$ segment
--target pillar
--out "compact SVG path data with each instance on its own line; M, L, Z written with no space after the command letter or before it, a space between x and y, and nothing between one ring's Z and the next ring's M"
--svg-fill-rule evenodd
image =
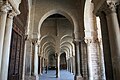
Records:
M67 71L69 71L69 63L67 58Z
M72 57L70 57L70 71L72 74L73 70L73 65L72 67L73 62L72 64L73 60L72 62Z
M81 68L80 66L81 64L81 59L80 58L81 54L80 50L81 51L80 45L81 47L81 42L79 41L74 41L75 47L75 70L76 68L75 73L76 71L75 76L75 80L82 80L81 71L80 67Z
M86 36L85 38L87 41L87 46L88 60L88 64L89 76L89 80L103 80L101 76L103 75L101 72L101 64L102 66L101 62L103 61L101 61L99 56L102 56L100 55L101 53L100 54L99 50L98 46L99 48L98 35L97 30L96 17L93 13L94 7L93 3L91 3L91 0L88 0L86 3L87 8L86 6L85 17L85 27L87 28L84 30L88 32L86 32Z
M99 59L99 55L97 47L98 47L97 43L99 43L95 40L89 39L87 43L88 53L88 61L89 75L89 80L101 80L100 69Z
M114 76L114 80L119 80L120 78L119 73L120 75L120 66L119 68L120 64L120 61L119 63L120 59L120 29L117 15L116 11L116 7L118 3L119 2L107 2L107 4L108 8L105 10L107 22L109 35L110 45L110 46L112 57L113 70Z
M27 39L25 42L25 46L24 53L25 57L24 55L24 64L23 68L24 72L23 70L25 77L24 76L25 79L23 80L28 80L29 78L30 76L31 78L32 70L31 72L32 68L32 64L31 66L32 62L32 58L31 57L32 53L31 48L32 50L32 43L31 39Z
M11 9L10 5L6 3L7 4L5 4L1 7L0 14L0 73L1 71L1 66L2 54L3 44L4 38L5 28L7 16L8 11Z
M0 80L7 80L8 70L9 64L9 60L10 46L11 38L12 30L13 25L12 27L13 22L13 18L16 14L14 12L10 12L12 13L9 13L6 23L5 32L3 45L3 49L2 54L3 52L2 57L2 61L1 65L2 63L1 67Z
M72 59L73 63L72 61L73 65L73 73L75 76L75 56L72 57L73 61Z
M103 51L104 55L103 53L104 57L105 68L105 72L106 80L113 80L113 73L112 60L111 56L112 57L111 55L110 46L109 38L108 29L106 17L104 12L99 12L98 15L100 19L101 29L102 34L101 32L102 36L102 41L103 47Z
M60 57L57 53L56 55L56 78L59 78L60 76Z
M38 75L38 46L36 42L35 45L35 49L34 62L34 75Z
M41 55L39 58L40 58L40 73L38 74L42 75L42 63L41 65L42 61Z
M82 72L83 78L84 80L88 80L88 73L89 75L88 70L88 57L87 50L87 46L85 42L86 41L83 41L81 46L82 54L81 56L82 60L82 68L83 74Z

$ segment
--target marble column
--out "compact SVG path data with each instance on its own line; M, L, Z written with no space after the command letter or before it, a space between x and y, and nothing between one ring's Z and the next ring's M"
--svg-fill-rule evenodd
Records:
M71 56L70 61L70 67L71 65L70 70L71 74L73 72L73 68L72 63L73 65L72 61L73 63L72 58Z
M68 60L66 60L67 62L67 71L69 71L69 65Z
M72 61L73 65L73 73L75 76L75 58L74 55L72 59L74 60L72 60L73 62Z
M88 73L89 75L88 70L88 60L87 47L87 43L86 45L85 41L83 41L81 46L82 54L81 59L82 57L82 68L83 74L82 72L83 78L84 80L88 80Z
M113 69L114 77L115 80L119 80L120 78L119 73L120 75L120 66L119 68L120 64L120 29L117 15L116 10L117 3L115 2L109 2L107 3L108 9L105 10L107 22L109 35L110 43L110 45L112 56Z
M104 55L103 53L104 57L105 67L105 72L106 80L113 80L113 72L112 61L112 57L111 59L112 55L111 57L110 44L109 39L108 28L107 23L106 16L104 12L99 12L98 15L100 19L101 29L102 34L101 32L102 36L102 41L103 47L103 51Z
M31 39L27 39L25 42L25 46L24 53L25 54L24 59L24 68L23 66L24 70L24 72L25 78L24 76L25 79L23 80L28 80L29 78L30 76L31 78L31 74L32 70L31 72L32 68L32 64L31 66L32 62L32 58L31 57L32 53L31 48L32 50L32 40Z
M40 79L39 78L38 71L38 47L37 40L35 44L35 48L34 61L34 75L36 78L36 80Z
M0 73L1 71L1 66L2 54L3 44L4 38L5 28L7 16L8 11L11 9L10 5L6 3L7 4L5 4L1 7L0 14Z
M76 71L75 76L75 80L82 80L81 71L80 67L81 68L80 66L81 64L81 59L80 58L81 54L80 50L81 51L80 45L81 47L81 42L79 41L74 41L75 49L75 70L76 68L75 73Z
M42 65L41 62L42 64L42 59L40 55L40 73L38 74L42 75Z
M36 42L35 44L35 49L34 62L34 75L37 76L38 74L38 46Z
M12 12L8 14L8 17L6 23L5 32L3 45L3 49L2 54L3 52L2 57L2 61L1 65L2 63L1 67L0 80L7 80L8 71L9 63L9 57L10 53L9 55L10 51L10 46L11 38L13 23L13 18L16 14L13 12Z
M60 76L60 57L57 53L56 55L56 78L59 78Z

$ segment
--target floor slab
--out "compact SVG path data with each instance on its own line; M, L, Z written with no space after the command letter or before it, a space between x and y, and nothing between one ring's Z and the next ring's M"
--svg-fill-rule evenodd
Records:
M44 73L44 74L40 76L40 80L74 80L74 75L66 70L61 70L60 73L60 78L56 78L56 71L54 70L50 70L46 73L48 74Z

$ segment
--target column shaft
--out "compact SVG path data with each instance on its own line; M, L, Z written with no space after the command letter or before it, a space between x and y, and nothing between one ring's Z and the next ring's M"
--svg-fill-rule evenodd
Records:
M89 79L92 80L101 80L100 71L99 58L99 53L97 47L98 47L97 42L91 42L91 40L88 44L88 59L89 73Z
M60 76L60 58L57 54L56 65L56 78L59 78Z
M103 13L102 11L99 15L101 27L102 37L103 48L104 58L105 66L105 70L106 80L113 80L113 72L112 61L110 47L109 37L108 30L107 21L105 15L104 11Z
M32 52L31 53L32 45L32 44L31 40L26 40L25 43L25 66L24 64L25 72L25 76L26 80L30 75L31 77L31 60L32 62L31 58Z
M2 54L3 44L4 38L5 28L7 16L8 9L7 11L7 5L3 5L1 9L3 10L1 10L0 15L0 73L1 71L1 66ZM3 8L4 9L2 9L2 8Z
M73 68L72 63L73 65L72 60L72 56L70 59L70 65L71 67L70 72L72 73L73 72Z
M75 70L76 68L75 72L76 70L75 76L75 80L79 80L82 79L81 72L81 68L80 70L81 66L80 68L81 62L81 58L80 60L81 52L81 45L80 41L76 41L74 42L75 46Z
M38 46L39 45L35 44L35 49L34 62L34 75L38 75Z
M7 80L8 71L9 61L10 45L11 39L12 28L13 20L13 15L14 14L10 13L7 19L7 22L5 30L5 34L3 46L3 49L2 54L3 52L2 59L2 63L0 76L0 80Z
M42 65L41 62L42 64L42 59L40 55L40 76L42 73Z
M112 56L113 70L114 74L114 78L115 80L119 80L120 78L119 73L120 75L120 66L119 68L120 64L120 61L119 63L120 59L120 30L117 16L116 12L112 11L111 13L106 15L108 28L109 33L110 45Z

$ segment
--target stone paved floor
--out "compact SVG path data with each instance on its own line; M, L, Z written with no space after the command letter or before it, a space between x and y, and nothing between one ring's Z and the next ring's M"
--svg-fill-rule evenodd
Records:
M49 70L47 74L45 72L44 74L40 76L40 80L74 80L74 75L71 73L65 70L61 70L60 73L60 78L56 78L56 74L55 70Z

